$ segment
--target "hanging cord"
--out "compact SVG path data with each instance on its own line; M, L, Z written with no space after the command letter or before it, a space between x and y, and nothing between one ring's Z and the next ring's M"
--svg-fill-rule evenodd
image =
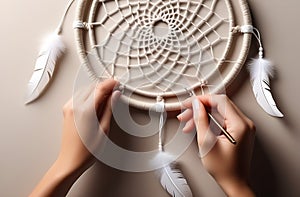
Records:
M75 0L69 0L69 1L65 9L62 17L60 21L58 26L57 27L55 31L58 36L62 31L63 24L65 20L67 14L71 6Z
M160 96L157 97L157 102L155 106L155 110L160 113L159 124L159 131L158 136L159 134L158 148L160 152L164 151L163 146L163 141L164 125L165 120L164 116L165 108L164 99Z
M259 30L257 28L253 27L253 34L257 40L259 44L259 58L263 58L264 54L263 53L263 48L260 34Z

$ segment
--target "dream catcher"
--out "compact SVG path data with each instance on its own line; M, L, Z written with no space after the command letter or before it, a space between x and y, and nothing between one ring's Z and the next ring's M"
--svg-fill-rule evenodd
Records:
M161 171L161 183L172 196L191 196L191 191L179 170L174 167L171 156L164 152L163 135L165 117L163 112L181 109L181 101L195 95L213 93L219 93L231 83L240 71L246 60L253 35L259 46L258 57L252 60L249 66L250 75L254 94L260 106L270 115L279 117L283 116L276 106L270 90L269 76L273 76L273 65L263 57L263 50L261 38L258 30L252 26L250 13L246 0L233 1L227 0L155 0L151 1L141 0L79 0L74 24L75 36L79 57L92 79L115 78L120 81L122 90L122 100L132 106L146 110L153 110L161 114L159 124L159 160L166 161L171 164L163 167ZM51 79L57 57L62 53L64 48L59 37L61 27L63 23L64 17L50 43L44 47L36 63L36 67L28 86L28 102L36 100ZM223 128L224 133L232 143L236 142ZM71 0L68 5L65 14L73 1ZM209 114L212 120L216 122L213 116Z

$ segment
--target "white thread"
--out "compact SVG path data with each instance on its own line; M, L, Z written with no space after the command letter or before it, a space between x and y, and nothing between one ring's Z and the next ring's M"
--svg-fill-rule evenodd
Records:
M261 37L260 33L258 29L254 27L253 30L254 28L253 34L257 40L259 44L259 58L263 58L264 54L263 52L263 48L262 44Z
M70 9L71 6L74 1L75 0L69 0L69 1L66 7L63 15L61 19L57 28L56 29L56 34L60 34L62 30L62 27L64 22L69 9Z
M156 112L160 112L160 113L164 112L164 101L162 97L160 96L158 96L157 99L157 103L155 104L155 108Z
M75 21L74 20L73 25L74 30L75 28L84 29L88 30L89 29L93 28L93 25L86 22L80 21Z
M238 26L233 28L232 31L234 32L249 33L253 34L256 39L258 42L259 46L259 50L258 55L259 53L259 58L263 58L264 54L263 52L263 48L262 44L261 37L259 30L251 25L245 25L241 26Z
M251 25L244 25L240 27L241 34L242 33L254 33L253 30L253 26Z
M158 147L159 151L163 151L163 142L164 124L165 122L164 117L165 108L164 99L163 101L162 97L158 96L157 98L158 102L155 104L155 108L156 112L159 112L160 113L159 124L159 131L158 136L159 134Z
M75 21L73 22L73 26L74 30L76 28L84 29L85 27L84 23L82 22L84 21Z
M106 1L97 2L99 5L93 7L102 7L103 15L101 19L97 21L89 20L89 24L93 24L95 28L102 29L107 35L102 34L102 38L108 38L101 41L97 34L91 33L91 40L95 40L91 47L99 51L98 58L103 66L108 68L109 72L122 73L127 69L130 76L126 82L128 88L132 87L136 93L157 96L159 92L163 92L164 96L173 94L179 90L183 93L182 83L181 79L184 77L192 80L197 80L204 77L201 75L203 67L210 67L215 68L226 58L215 55L215 48L224 48L224 51L228 50L228 43L231 43L232 36L230 33L232 23L231 16L231 9L227 0L220 1L214 0L208 2L202 1L193 1L179 0L177 1L128 1L122 4L115 1L115 6L109 7ZM163 36L157 36L153 30L157 21L166 24L168 29L167 34ZM226 7L228 12L218 14L218 6ZM136 81L140 81L138 89L130 84ZM103 55L102 51L106 51L107 57Z

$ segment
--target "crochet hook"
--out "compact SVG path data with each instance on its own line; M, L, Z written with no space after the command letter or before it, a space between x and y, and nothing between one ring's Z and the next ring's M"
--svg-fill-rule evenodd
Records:
M219 128L225 136L232 144L236 144L237 143L236 141L229 132L224 129L217 120L213 117L211 113L207 112L207 113L210 118ZM190 94L190 96L196 96L195 92L193 91L191 91Z
M213 122L217 125L225 136L232 144L236 144L237 143L236 141L229 132L225 130L215 118L209 113L208 114L208 115Z

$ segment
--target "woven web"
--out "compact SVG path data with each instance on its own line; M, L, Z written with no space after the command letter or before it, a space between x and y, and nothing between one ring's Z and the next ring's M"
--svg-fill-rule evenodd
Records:
M231 29L233 24L230 3L226 0L169 0L163 1L153 0L149 1L137 0L117 0L113 1L105 0L93 1L93 3L89 20L91 49L97 57L98 65L104 68L108 75L121 78L122 83L126 84L126 88L131 89L140 94L148 96L166 95L170 96L185 91L186 88L193 88L198 85L201 81L205 80L218 71L220 67L226 58L232 40ZM101 77L103 72L95 72L96 77ZM187 80L190 87L184 87L186 83Z

